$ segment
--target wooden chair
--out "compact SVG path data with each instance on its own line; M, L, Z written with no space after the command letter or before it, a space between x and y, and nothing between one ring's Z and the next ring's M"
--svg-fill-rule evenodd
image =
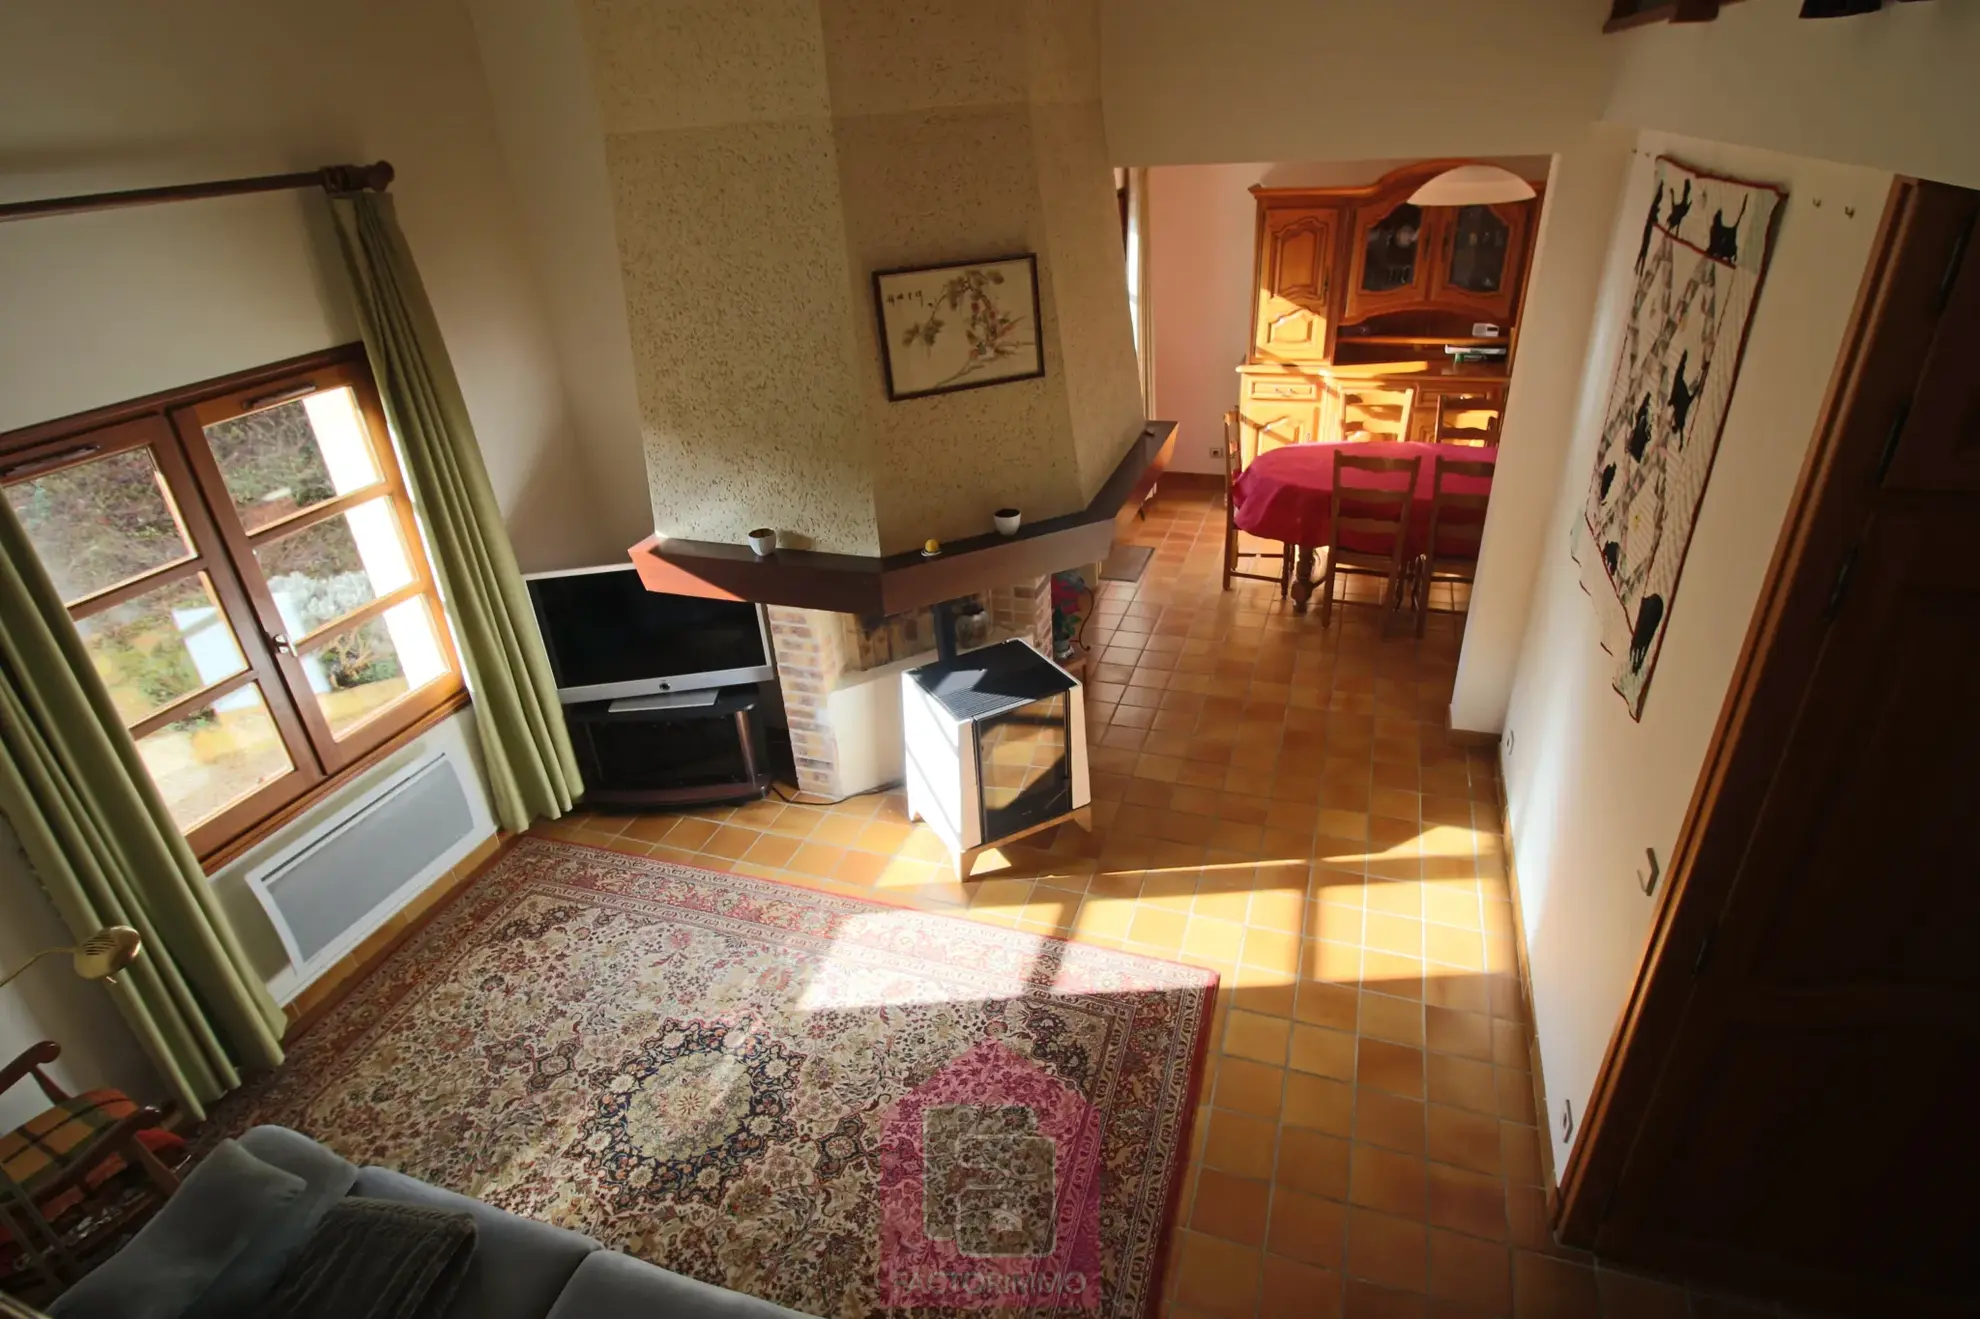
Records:
M1340 438L1344 441L1400 441L1408 438L1415 391L1410 388L1386 388L1378 386L1348 386L1340 389Z
M1226 440L1224 454L1226 479L1223 590L1229 591L1234 577L1277 583L1282 598L1288 593L1293 569L1293 548L1282 544L1277 551L1244 550L1240 548L1240 532L1234 521L1234 483L1237 477L1257 456L1255 441L1248 458L1244 441L1247 428L1237 410L1225 413ZM1278 571L1271 575L1240 570L1242 559L1278 559Z
M1381 607L1392 612L1400 607L1404 580L1409 513L1423 458L1384 458L1361 456L1341 449L1334 452L1329 524L1331 541L1321 591L1321 620L1324 628L1330 619L1336 577L1341 574L1377 577L1385 582ZM1347 484L1347 478L1356 472L1389 479L1383 484ZM1379 540L1385 546L1381 550L1347 546L1344 539L1350 535L1364 541ZM1393 479L1399 474L1404 478L1400 484Z
M1492 480L1495 468L1493 463L1437 457L1433 474L1433 494L1424 552L1416 561L1412 584L1415 595L1415 634L1420 637L1425 633L1431 588L1437 582L1472 584L1490 493L1460 493L1447 488L1446 477ZM1470 515L1454 521L1444 515L1451 510L1464 510Z
M71 1261L63 1257L72 1253L51 1223L87 1196L94 1186L125 1167L137 1166L164 1197L177 1190L179 1178L140 1136L160 1127L165 1117L158 1109L140 1105L116 1089L97 1089L70 1096L43 1069L60 1055L55 1041L41 1041L0 1070L0 1094L32 1075L51 1106L0 1138L0 1165L6 1192L14 1200L8 1226L22 1248L40 1267L60 1274ZM157 1143L182 1148L180 1138L163 1132L149 1138Z
M1432 437L1435 443L1495 447L1499 444L1502 413L1500 399L1494 395L1439 394L1435 401L1436 411Z

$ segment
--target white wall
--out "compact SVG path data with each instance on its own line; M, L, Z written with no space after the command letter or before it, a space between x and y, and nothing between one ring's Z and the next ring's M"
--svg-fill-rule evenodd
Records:
M1959 2L1889 4L1876 13L1841 19L1799 19L1800 0L1744 0L1725 6L1711 24L1654 24L1613 37L1621 56L1604 114L1619 122L1980 187L1980 24L1980 6Z
M1588 124L1579 139L1556 155L1540 225L1502 429L1502 440L1448 716L1453 729L1500 730L1527 626L1531 598L1550 532L1550 517L1575 423L1584 358L1633 134L1614 125Z
M1607 0L1332 0L1324 5L1305 0L1102 0L1103 93L1110 150L1117 165L1146 165L1264 160L1354 160L1551 153L1600 115L1617 47L1600 34Z
M58 5L8 5L0 15L0 196L9 200L389 159L399 170L395 203L453 356L498 495L525 566L552 566L589 557L584 465L571 450L562 389L494 132L472 30L463 11L438 1L352 0L328 14L299 0L80 1ZM292 193L12 223L0 232L0 429L8 429L352 340L357 334L316 196Z
M68 957L50 957L0 992L0 1066L43 1038L61 1042L64 1052L50 1072L71 1093L94 1086L113 1086L146 1098L165 1098L158 1076L122 1021L106 987L82 981L73 974ZM0 816L0 975L19 968L40 949L73 944L74 939L38 886L9 824ZM47 1106L38 1089L29 1081L0 1096L0 1130L10 1130Z
M602 137L584 40L573 6L563 0L468 0L500 142L535 267L540 272L558 364L565 383L574 436L584 452L597 543L621 551L654 531L632 350Z
M1314 163L1159 166L1149 169L1150 201L1151 303L1155 322L1156 394L1151 414L1179 422L1174 471L1222 472L1222 414L1238 405L1237 368L1250 342L1256 206L1249 187L1346 187L1367 184L1410 160L1374 160ZM1550 161L1545 157L1506 157L1494 162L1536 181L1546 180Z
M392 194L455 362L498 495L525 568L557 566L621 554L626 540L598 536L582 454L574 453L557 369L494 132L473 32L464 9L440 1L347 0L332 12L294 0L78 0L0 8L0 196L8 200L304 169L386 157L400 172ZM317 199L296 192L0 225L0 431L354 340L358 333ZM115 1082L146 1098L163 1097L158 1082L102 991L50 965L0 995L0 1056L47 1036L65 1043L67 1079L79 1084ZM68 937L9 837L0 842L0 967ZM242 932L277 985L284 966L267 957L272 932L244 917ZM471 736L471 714L432 731L404 755ZM353 791L323 809L348 809Z
M1587 347L1574 436L1544 533L1540 574L1507 719L1507 791L1558 1168L1570 1148L1559 1136L1560 1103L1570 1101L1578 1121L1644 950L1652 904L1635 881L1647 847L1669 858L1807 450L1892 178L1887 172L1657 134L1643 134L1612 234L1594 335ZM1720 443L1640 724L1611 687L1612 658L1600 648L1598 624L1567 547L1593 451L1650 183L1645 163L1661 151L1707 169L1785 186L1789 195Z

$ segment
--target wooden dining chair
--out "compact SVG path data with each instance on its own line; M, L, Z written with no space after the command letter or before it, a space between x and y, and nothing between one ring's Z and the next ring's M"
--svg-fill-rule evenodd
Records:
M1415 391L1410 388L1387 388L1376 386L1343 387L1340 392L1340 439L1344 441L1400 441L1408 438Z
M1480 447L1496 447L1499 443L1502 412L1502 405L1498 396L1490 394L1440 394L1435 401L1436 415L1432 429L1434 442L1442 444L1462 444Z
M1247 428L1237 410L1225 413L1225 523L1222 589L1229 592L1234 577L1277 583L1282 598L1288 593L1293 569L1293 547L1282 543L1276 551L1241 549L1240 539L1244 534L1237 527L1234 519L1236 478L1257 456L1256 443L1247 447L1244 441ZM1243 571L1240 562L1248 559L1278 560L1278 570L1271 574Z
M1449 458L1439 455L1434 462L1432 499L1423 554L1415 561L1412 585L1415 597L1415 634L1420 637L1425 633L1431 588L1438 582L1473 584L1490 493L1457 492L1447 485L1447 478L1491 481L1496 467L1490 462ZM1446 516L1457 509L1465 513L1460 519Z
M1420 474L1422 456L1387 458L1363 456L1339 449L1334 451L1329 523L1330 543L1321 591L1321 619L1323 627L1329 622L1336 578L1341 574L1376 577L1384 581L1381 607L1392 613L1400 607L1406 564L1407 530L1412 499ZM1376 478L1377 484L1348 484L1349 476L1361 472ZM1364 544L1351 547L1344 542L1351 535Z

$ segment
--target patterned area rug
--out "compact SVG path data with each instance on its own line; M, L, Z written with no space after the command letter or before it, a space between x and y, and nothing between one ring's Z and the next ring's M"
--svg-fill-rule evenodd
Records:
M292 1048L285 1068L221 1115L230 1130L273 1121L307 1132L357 1162L382 1164L527 1216L567 1226L676 1271L822 1316L862 1317L904 1305L931 1314L980 1310L986 1302L1129 1317L1152 1312L1195 1099L1216 976L1191 967L801 888L527 837Z

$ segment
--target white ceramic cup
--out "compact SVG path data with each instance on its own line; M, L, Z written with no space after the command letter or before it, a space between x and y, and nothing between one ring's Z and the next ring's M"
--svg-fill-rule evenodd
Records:
M759 556L767 556L775 551L777 544L777 536L774 529L766 528L759 528L747 532L748 542L752 550Z
M1015 535L1019 529L1021 521L1021 512L1014 508L999 509L993 516L994 527L1000 535L1007 536Z

